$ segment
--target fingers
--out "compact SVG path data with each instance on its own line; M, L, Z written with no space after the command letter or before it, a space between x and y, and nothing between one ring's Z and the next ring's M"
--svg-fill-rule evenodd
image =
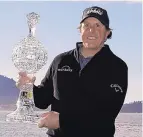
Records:
M26 72L19 72L19 76L24 77L28 76L27 75Z
M46 120L48 115L50 114L50 112L46 112L40 115L40 117L41 117L38 123L38 127L41 128L46 126L45 123Z
M41 118L38 123L38 127L40 128L45 127L45 117L43 118Z
M59 128L59 113L58 112L50 111L51 112L47 112L40 115L41 118L39 119L38 126L40 128L45 127L49 129L55 129Z
M33 85L36 79L36 77L34 76L27 75L27 73L25 72L19 72L19 75L17 77L16 86L19 87L24 84L29 83L33 83Z
M50 112L46 112L46 113L41 114L40 117L45 117L45 116L49 115Z

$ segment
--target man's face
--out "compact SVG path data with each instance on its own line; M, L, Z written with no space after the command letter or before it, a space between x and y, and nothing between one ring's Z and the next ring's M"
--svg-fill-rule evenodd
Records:
M107 38L108 34L109 36L110 31L106 29L104 25L97 19L93 17L88 17L88 18L83 21L85 22L82 22L80 29L81 36L82 42L83 42L85 47L88 48L93 49L97 49L101 46L102 46L104 42Z

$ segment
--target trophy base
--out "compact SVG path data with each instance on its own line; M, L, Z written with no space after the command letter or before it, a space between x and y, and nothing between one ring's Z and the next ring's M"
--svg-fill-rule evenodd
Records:
M39 115L37 114L33 111L32 112L26 111L22 111L26 109L18 109L16 110L15 111L11 113L6 116L6 121L9 122L25 123L37 124L39 119Z

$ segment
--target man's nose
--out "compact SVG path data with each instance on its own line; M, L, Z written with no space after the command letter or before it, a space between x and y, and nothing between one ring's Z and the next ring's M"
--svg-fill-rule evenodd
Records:
M89 31L91 32L95 32L96 29L94 27L90 27Z

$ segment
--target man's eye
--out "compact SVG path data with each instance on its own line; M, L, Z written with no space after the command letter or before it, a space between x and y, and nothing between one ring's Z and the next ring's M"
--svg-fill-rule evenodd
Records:
M96 24L96 27L100 27L100 24Z
M90 26L88 24L84 24L85 28L86 27Z

